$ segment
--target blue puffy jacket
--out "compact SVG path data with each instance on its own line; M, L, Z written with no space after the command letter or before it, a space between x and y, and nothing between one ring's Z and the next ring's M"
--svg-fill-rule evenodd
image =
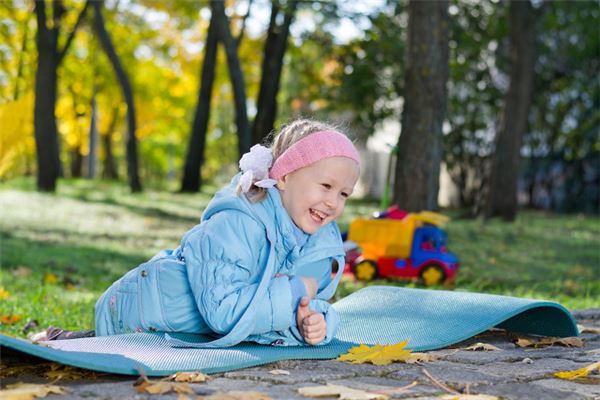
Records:
M266 344L289 345L305 344L296 326L289 276L310 276L317 279L319 289L316 298L311 300L310 308L323 313L327 323L327 336L321 344L329 342L334 336L339 324L339 317L326 301L333 296L343 270L344 255L340 232L334 221L312 234L301 248L297 245L292 221L282 204L278 190L270 187L266 199L252 204L242 195L236 195L238 174L230 184L216 194L207 207L202 217L202 222L184 235L178 248L162 251L147 262L130 271L115 283L101 296L96 305L96 334L100 336L124 333L156 331L213 334L220 339L208 344L195 347L228 347L245 340ZM339 265L335 280L330 277L333 263ZM186 346L191 344L169 338L174 346Z

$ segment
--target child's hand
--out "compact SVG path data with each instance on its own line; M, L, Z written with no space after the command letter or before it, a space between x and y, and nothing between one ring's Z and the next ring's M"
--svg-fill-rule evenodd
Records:
M317 287L317 282L314 278L306 277L301 277L302 280L306 289L307 295L310 299L315 298L317 291L318 285Z
M310 310L309 305L310 299L307 297L303 297L298 305L297 314L297 320L296 320L298 328L306 343L313 345L315 345L321 342L325 339L327 327L324 315L321 313Z

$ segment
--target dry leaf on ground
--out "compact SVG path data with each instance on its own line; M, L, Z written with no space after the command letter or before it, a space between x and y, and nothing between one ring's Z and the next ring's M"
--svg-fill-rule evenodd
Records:
M503 350L491 344L483 343L479 342L465 348L463 349L465 350L478 351L499 351Z
M56 385L38 384L17 383L15 384L7 385L5 389L0 391L0 398L4 400L32 400L35 398L39 398L44 397L51 393L56 394L65 394L64 388Z
M440 359L440 356L438 355L433 354L429 353L411 353L409 358L403 361L408 364L412 364L424 362L429 362L436 361Z
M178 372L168 377L167 379L173 381L177 382L200 383L210 380L208 376L198 371L196 372Z
M61 380L93 380L97 379L97 373L93 371L53 363L49 365L49 370L44 373L44 378L54 381Z
M245 392L243 391L229 391L227 392L217 392L208 396L200 397L203 400L273 400L270 396L266 394L254 391Z
M276 375L290 375L290 372L286 370L280 369L276 369L269 371L269 374Z
M338 361L348 361L355 364L365 363L369 362L375 365L387 365L394 361L405 361L411 356L411 352L404 349L409 340L392 345L375 345L371 347L361 344L360 346L349 349L348 353L344 354L337 358Z
M328 384L324 386L310 386L297 389L300 394L306 397L318 398L319 397L328 397L337 396L338 399L343 400L385 400L389 398L387 395L378 393L372 393L339 385Z
M159 394L163 394L173 392L180 394L193 394L194 392L192 388L187 383L181 382L172 382L165 380L154 381L142 376L143 381L138 385L136 386L136 390L140 393Z
M583 368L575 370L569 371L563 371L555 373L554 376L561 379L570 380L574 380L579 378L586 377L590 373L595 370L600 370L600 360Z
M587 326L581 325L577 325L577 327L580 333L587 333L600 334L600 328L596 327Z
M7 325L11 325L16 323L22 319L23 318L19 315L15 314L11 315L0 315L0 323Z
M499 398L495 396L488 395L482 394L462 394L458 395L451 394L447 395L443 395L438 399L445 400L498 400Z
M555 337L527 338L523 337L519 337L515 343L518 347L535 347L533 348L545 347L555 345L559 345L567 347L583 347L584 345L583 340L577 337L569 337L563 338Z

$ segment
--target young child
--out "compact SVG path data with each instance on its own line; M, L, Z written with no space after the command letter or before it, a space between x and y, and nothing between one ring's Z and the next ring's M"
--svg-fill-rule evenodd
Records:
M255 146L239 160L241 172L232 179L231 183L216 194L202 215L201 223L185 234L176 249L162 251L147 262L130 271L110 287L97 302L95 310L95 327L97 336L136 332L176 332L214 335L215 340L207 343L189 343L166 335L173 347L228 347L245 340L274 345L325 344L334 337L340 319L327 302L334 294L343 270L344 254L340 233L334 220L342 214L346 200L351 194L359 176L359 156L351 141L334 128L316 121L301 119L284 126L276 137L270 149L259 145ZM335 278L331 279L333 265L338 268Z

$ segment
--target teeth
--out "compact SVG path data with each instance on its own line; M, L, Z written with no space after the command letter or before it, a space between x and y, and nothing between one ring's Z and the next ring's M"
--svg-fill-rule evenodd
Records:
M311 209L311 213L315 215L321 219L322 220L326 218L327 216L327 215L317 210Z

